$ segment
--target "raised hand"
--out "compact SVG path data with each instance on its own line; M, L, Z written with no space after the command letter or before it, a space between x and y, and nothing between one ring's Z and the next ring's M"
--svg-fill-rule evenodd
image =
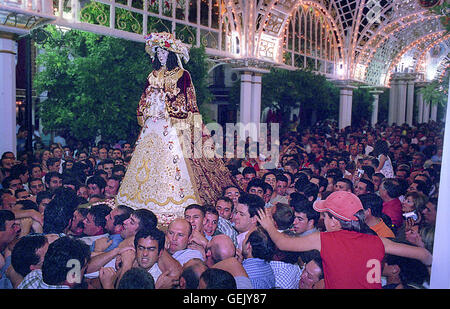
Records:
M102 267L99 272L99 278L102 285L104 289L114 289L114 283L117 277L117 272L111 267Z
M266 208L263 210L259 209L258 212L257 216L257 220L262 227L266 230L268 230L275 227L271 213L270 209Z

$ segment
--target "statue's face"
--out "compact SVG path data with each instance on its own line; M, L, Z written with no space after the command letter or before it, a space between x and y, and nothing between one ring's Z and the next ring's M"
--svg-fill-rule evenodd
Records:
M157 51L157 55L158 59L160 62L162 66L166 65L167 60L169 53L170 52L166 50L161 48L158 48Z

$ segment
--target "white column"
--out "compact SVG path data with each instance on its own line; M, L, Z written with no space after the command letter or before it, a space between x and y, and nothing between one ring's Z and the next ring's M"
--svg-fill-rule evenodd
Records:
M0 155L7 151L11 151L16 154L16 147L17 143L16 138L16 57L17 44L12 35L6 34L0 32L0 112L0 130L1 134L0 143Z
M240 105L240 121L243 125L251 122L251 117L252 95L252 77L251 73L247 72L241 72L241 82Z
M398 90L397 87L397 80L392 80L390 84L389 104L388 115L388 124L389 126L396 122L397 116L397 106L398 102L397 95Z
M436 121L437 119L437 111L438 107L437 103L433 103L435 104L431 104L431 111L430 120Z
M424 123L428 123L430 118L430 102L428 101L424 101L423 116L422 122Z
M379 95L384 92L379 90L373 90L375 91L371 91L371 92L373 96L373 105L371 119L371 126L374 127L378 121L378 113L379 99Z
M407 100L406 119L406 123L410 126L414 125L413 124L413 118L414 98L414 80L410 80L407 84Z
M450 226L447 221L450 217L450 207L448 207L448 202L450 199L450 176L450 125L448 121L446 121L445 126L442 163L439 190L439 196L436 221L433 251L433 261L431 271L430 288L435 289L450 289L450 248L448 241L450 238ZM446 114L446 119L450 119L450 110L449 106L450 100L450 94L449 92Z
M399 83L398 90L399 88L398 97L398 103L397 118L396 123L397 121L397 125L401 125L405 123L406 113L406 109L407 89L407 85L405 80L400 80Z
M343 86L340 90L340 96L339 117L339 129L342 129L346 127L351 125L352 103L352 87Z
M251 116L251 120L252 122L257 124L257 125L259 129L259 124L261 120L261 101L262 79L262 75L258 73L255 73L252 77L252 95Z
M419 124L423 123L423 114L424 106L423 95L420 91L417 95L418 107L418 116L417 123Z

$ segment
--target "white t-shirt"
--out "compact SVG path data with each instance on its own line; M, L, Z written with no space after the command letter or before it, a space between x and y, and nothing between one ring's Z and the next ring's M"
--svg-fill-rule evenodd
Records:
M181 265L182 266L187 262L192 259L195 258L197 258L203 261L204 261L204 258L200 251L194 249L186 248L188 249L180 250L178 251L173 254L172 253L172 257L178 261Z

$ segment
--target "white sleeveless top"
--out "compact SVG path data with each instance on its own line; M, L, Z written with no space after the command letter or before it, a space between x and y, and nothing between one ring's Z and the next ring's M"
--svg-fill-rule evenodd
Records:
M386 155L386 159L382 168L380 171L386 178L394 178L394 172L391 160L388 155L387 157ZM381 155L382 157L381 153L378 157L378 160L380 160Z

